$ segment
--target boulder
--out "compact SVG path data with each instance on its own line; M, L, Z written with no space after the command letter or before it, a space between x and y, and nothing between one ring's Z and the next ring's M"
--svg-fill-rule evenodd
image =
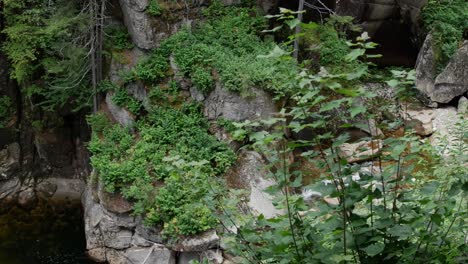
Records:
M56 190L53 195L50 199L55 200L65 200L63 199L74 201L78 201L80 200L86 186L86 183L81 179L74 179L54 178L50 178L46 180L53 185L57 186Z
M372 157L380 152L383 146L383 140L373 140L371 141L362 141L355 143L344 143L339 147L340 151L340 156L346 159L348 163L351 163L365 161L371 159Z
M431 100L442 103L449 103L452 99L465 93L468 91L468 41L465 41L462 46L453 56L449 63L443 71L439 74L435 80L435 87L433 92L431 95Z
M228 91L222 87L218 82L215 88L208 96L204 102L205 107L204 112L205 116L210 120L215 120L219 118L223 118L234 121L239 121L259 119L265 119L271 117L277 110L277 109L271 96L266 92L257 88L251 88L252 95L248 97L244 97L237 93Z
M226 175L229 187L234 188L247 189L250 193L248 205L252 210L255 213L259 215L262 214L268 218L274 217L276 215L283 213L283 211L276 209L273 204L273 197L263 191L276 183L272 180L267 178L268 172L264 169L266 164L259 153L252 151L242 151L239 155L237 162Z
M134 44L138 47L142 49L148 50L154 48L158 44L155 39L156 38L155 33L151 24L150 16L145 11L145 10L149 3L149 0L119 0L122 11L124 17L124 21L130 35Z
M162 228L158 227L152 227L154 226L149 227L145 226L141 218L139 217L137 221L136 230L136 235L140 236L144 239L149 241L153 243L163 243L163 239L161 234Z
M124 198L123 197L120 193L110 193L104 190L104 185L100 182L98 185L98 195L101 205L107 210L111 212L121 214L130 212L133 208L133 205Z
M102 263L102 262L106 262L107 258L106 257L106 248L99 247L101 248L95 248L87 251L87 254L90 259L95 262Z
M121 125L125 127L133 127L134 122L134 118L130 112L124 108L117 106L112 100L113 92L108 92L106 95L105 101L108 109L114 120L118 122Z
M215 230L210 230L198 235L194 235L189 237L179 239L178 241L171 245L168 245L170 249L181 252L197 252L203 251L214 248L217 248L220 242L220 239Z
M459 114L468 115L468 99L465 97L461 97L458 102L458 106L457 110Z
M468 41L465 41L460 49L454 54L449 63L440 74L436 75L436 63L433 45L432 35L428 34L422 48L421 49L416 64L416 88L433 101L439 103L449 103L452 99L465 93L468 91Z
M402 113L403 118L406 126L411 129L414 129L416 133L421 136L430 136L433 132L433 126L434 114L433 109L427 109L421 108L423 109L408 109Z
M104 215L101 220L99 226L102 233L102 240L104 245L109 248L118 249L125 249L131 247L132 237L133 236L132 231L125 228L118 226L112 218L108 216Z
M416 76L415 84L417 89L421 92L428 97L430 97L434 90L434 81L436 77L436 63L435 56L433 48L433 38L430 32L426 37L426 38L422 47L419 52L416 63L415 70L415 78Z
M208 263L217 264L222 264L224 260L221 250L207 250L202 253L202 259L208 261Z

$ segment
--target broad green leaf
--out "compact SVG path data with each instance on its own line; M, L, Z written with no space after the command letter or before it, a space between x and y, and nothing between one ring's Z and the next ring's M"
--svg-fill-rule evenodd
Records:
M348 61L353 61L357 59L359 57L365 54L365 49L353 49L351 52L346 55L345 59Z
M377 255L381 253L384 249L385 248L385 244L377 242L363 249L368 255L372 257Z
M388 233L393 236L397 237L401 239L406 239L412 235L412 230L410 226L406 225L396 225L388 229Z
M365 113L367 109L366 107L362 106L355 106L357 107L352 107L350 110L351 118L353 118L357 115L363 113Z

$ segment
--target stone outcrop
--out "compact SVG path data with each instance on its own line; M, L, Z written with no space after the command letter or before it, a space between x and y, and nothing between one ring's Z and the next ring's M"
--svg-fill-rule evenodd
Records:
M190 260L214 259L223 261L222 254L214 254L219 251L219 238L216 232L212 230L199 235L183 238L175 242L170 242L162 237L160 227L146 227L141 218L132 216L128 202L119 195L105 192L100 184L94 186L89 184L82 198L82 203L84 207L85 233L87 242L88 256L98 262L106 262L113 264L188 264Z
M125 127L133 127L134 121L135 121L133 116L128 110L117 105L112 101L112 98L114 94L113 92L107 92L105 99L105 102L108 110L114 120L121 125Z
M125 24L131 37L134 44L140 48L148 50L154 48L158 43L156 42L154 29L151 24L150 16L145 11L149 4L149 0L119 0L123 15Z
M441 73L439 74L435 80L435 85L433 93L430 96L432 100L437 102L444 103L448 103L454 98L467 92L468 92L468 41L465 41L462 46L453 56L449 63Z
M468 41L465 41L459 50L453 56L449 63L441 73L437 75L436 68L436 55L434 52L434 42L431 34L428 34L422 48L419 53L416 65L416 88L433 101L439 103L449 103L452 99L465 93L468 91Z
M267 177L268 172L263 168L267 165L259 153L252 151L244 151L240 153L237 162L226 175L228 187L233 188L246 189L249 193L248 205L254 213L263 215L268 218L282 213L282 211L275 208L273 204L273 197L265 192L265 189L275 184L275 182Z
M340 151L340 156L345 159L346 159L348 163L360 162L368 160L372 158L377 154L380 153L383 147L383 141L379 139L378 140L368 141L362 141L355 143L344 143L339 147Z
M248 97L244 97L237 93L228 91L225 89L218 83L215 88L207 97L203 102L205 107L204 114L210 120L216 120L214 119L222 118L233 121L238 121L262 119L273 117L271 116L278 111L271 96L266 92L257 88L251 88L252 95Z
M432 109L414 108L410 108L403 112L402 111L402 116L404 120L406 127L410 129L414 129L417 134L421 136L430 136L433 132L433 128L434 112Z

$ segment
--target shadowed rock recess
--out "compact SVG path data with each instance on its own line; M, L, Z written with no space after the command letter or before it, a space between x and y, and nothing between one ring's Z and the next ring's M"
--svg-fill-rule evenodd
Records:
M300 67L316 68L324 76L335 74L334 70L353 66L354 61L342 60L331 69L318 63L318 50L329 44L341 52L350 49L343 39L354 40L358 33L339 23L322 25L331 14L352 17L352 21L379 44L372 54L383 54L383 59L370 59L379 68L359 84L367 92L375 94L373 98L387 109L367 117L360 112L348 118L347 124L326 124L341 132L349 132L351 136L336 150L346 164L367 165L372 172L375 156L389 154L382 151L386 138L402 136L406 127L420 140L428 140L434 146L446 144L442 156L457 147L453 133L459 119L468 115L468 42L465 30L446 66L438 64L437 33L423 24L421 15L428 0L338 0L306 1L304 22L316 22L307 33L317 29L319 42L332 35L337 41L309 45L298 42L300 64L275 53L291 32L286 26L273 33L262 31L280 25L278 21L263 19L266 14L277 14L282 6L296 10L301 1L257 0L190 0L102 0L80 1L81 13L95 11L84 18L56 7L44 8L55 15L40 20L37 8L31 9L31 20L38 26L68 15L71 20L93 20L102 14L97 24L83 23L64 33L61 24L46 29L57 36L42 35L44 43L22 57L15 57L14 49L0 48L0 264L98 263L121 264L179 264L200 263L227 264L242 263L229 252L223 233L237 231L237 226L222 226L215 216L226 210L213 201L216 191L241 193L241 211L262 219L285 214L287 208L280 208L269 190L283 179L271 178L278 168L270 166L271 157L252 147L255 138L241 137L238 122L253 126L252 131L273 130L279 123L294 120L293 114L283 120L263 123L259 121L280 116L282 107L294 107L298 104L290 92L302 85L296 82ZM87 72L66 87L38 76L61 76L63 70L53 65L62 59L73 60L73 56L67 57L66 44L56 40L77 34L85 27L86 37L79 35L72 41L85 43L76 57L88 63L83 71L78 64L69 64L65 71ZM414 87L418 91L403 105L397 98L398 90L382 79L389 67L414 69ZM291 167L298 166L304 172L302 184L314 182L323 169L305 161L305 153L319 152L319 148L300 147L285 158ZM52 109L45 107L47 96L37 92L45 87L58 90L89 89L84 107L74 107L80 99L75 94ZM308 140L323 132L312 125L296 131L285 127L285 135L295 139ZM1 1L0 46L7 45L9 20L3 16L4 1ZM370 98L359 97L352 106L343 104L329 111L316 108L317 113L339 116L343 107L358 107ZM310 190L303 200L313 205L313 199L323 199L331 208L339 203L338 198L324 197ZM18 80L17 64L36 67L29 79ZM401 126L389 131L376 124L387 119ZM51 53L47 60L38 59L59 45L64 46L63 53ZM11 8L14 12L40 0L32 0ZM31 29L24 30L24 46L35 45L28 42ZM353 77L339 76L355 86ZM300 194L299 186L284 189ZM310 100L319 100L322 95L317 93ZM95 33L103 27L102 36ZM98 9L104 1L106 8ZM301 59L313 57L312 62ZM268 145L272 150L281 147Z

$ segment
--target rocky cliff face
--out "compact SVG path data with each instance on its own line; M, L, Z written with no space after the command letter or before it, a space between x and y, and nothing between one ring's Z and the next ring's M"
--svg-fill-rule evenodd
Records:
M40 198L49 199L63 199L67 198L78 200L83 189L84 179L88 173L87 152L83 144L88 140L89 132L82 113L72 113L66 110L60 113L43 112L39 107L35 106L22 94L20 89L13 81L9 80L8 65L6 58L0 52L0 97L7 98L11 103L6 112L5 121L0 127L0 204L9 203L18 203L28 207L34 207L35 202Z
M418 57L416 68L416 87L420 91L434 102L439 103L448 103L455 98L466 93L468 90L468 82L466 78L468 75L468 41L465 41L450 61L443 71L438 74L436 72L436 55L434 52L434 45L431 34L428 34Z
M8 65L0 52L0 95L9 96L13 102L14 113L8 126L0 129L0 201L16 202L26 206L41 198L50 199L81 198L83 204L88 253L95 261L113 264L153 263L162 264L185 264L192 260L206 259L213 263L231 263L229 256L223 254L223 244L215 230L173 242L163 238L159 229L145 226L141 218L131 214L132 204L119 195L105 192L96 177L90 176L84 144L89 136L83 113L73 114L68 111L62 113L42 113L32 106L7 78ZM136 47L125 55L133 59L131 63L121 63L117 58L109 62L108 78L113 82L122 82L119 72L130 68L136 64L137 58L144 56L147 51L159 45L161 40L178 30L182 25L191 25L207 1L194 1L193 7L175 6L170 20L150 16L146 11L150 0L119 0L123 21ZM201 93L187 80L179 79L184 95L204 104L204 116L209 120L222 118L234 121L243 121L273 116L278 109L268 92L252 87L253 95L247 98L227 91L218 82L212 92L205 95ZM419 55L417 66L417 87L435 102L446 103L468 91L467 80L468 42L464 44L443 72L436 76L431 51L431 40L429 34ZM344 15L352 15L362 22L366 29L375 34L386 21L399 17L411 23L411 32L419 34L417 23L419 13L425 1L384 0L378 1L353 0L349 1L336 1L336 13ZM266 179L265 172L258 169L266 162L261 155L252 151L242 151L237 162L225 176L230 188L242 188L250 193L248 205L253 211L269 216L279 213L272 205L271 197L262 191L275 182ZM439 130L445 116L452 116L457 111L451 108L446 111L430 111L415 109L405 120L415 125L421 136L432 135L436 126ZM136 119L129 111L114 104L111 99L113 92L108 92L101 106L117 122L125 126L132 126ZM144 103L148 96L142 82L124 86L128 92ZM211 132L219 139L227 142L235 150L239 147L222 128L214 127ZM258 6L266 11L275 9L277 1L269 0L258 0ZM224 0L224 4L232 4L239 1ZM177 72L177 65L172 65L172 71ZM89 184L83 185L86 177Z

